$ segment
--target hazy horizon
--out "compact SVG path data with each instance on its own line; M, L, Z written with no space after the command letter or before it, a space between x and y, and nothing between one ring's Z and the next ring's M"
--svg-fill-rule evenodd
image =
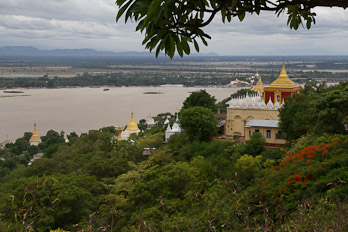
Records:
M135 24L130 23L124 24L122 18L118 24L115 19L118 9L113 0L92 0L87 3L81 0L50 1L36 0L28 2L23 0L13 1L0 0L0 46L17 46L21 45L30 46L45 50L50 49L70 49L89 48L101 51L111 51L116 52L133 51L140 52L145 51L142 42L144 35L135 31ZM247 15L242 23L237 19L233 19L231 23L222 24L220 15L204 30L213 37L208 43L209 47L201 46L201 53L216 53L223 56L248 56L283 55L288 56L297 55L348 55L348 47L346 43L348 36L346 28L348 24L348 15L344 9L338 8L322 8L318 7L313 10L317 13L316 22L309 31L301 27L297 30L291 30L287 25L287 14L282 15L278 18L273 12L261 12L260 16L252 15Z

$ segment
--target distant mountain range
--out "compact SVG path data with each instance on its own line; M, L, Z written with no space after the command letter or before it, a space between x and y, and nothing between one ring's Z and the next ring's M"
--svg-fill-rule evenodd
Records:
M114 57L112 56L118 57L122 56L133 57L154 57L154 53L146 52L137 52L131 51L123 52L101 51L90 49L63 49L45 50L41 50L31 46L5 46L0 48L0 57L6 57L10 56L15 57L19 56L42 57L87 57L85 56L92 57ZM191 54L194 56L220 56L215 53L211 53L205 54Z

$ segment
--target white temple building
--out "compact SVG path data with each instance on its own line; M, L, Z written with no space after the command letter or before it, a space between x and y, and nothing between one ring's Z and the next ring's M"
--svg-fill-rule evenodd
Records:
M177 116L176 120L173 125L172 128L168 122L168 124L167 128L165 132L165 141L167 142L169 138L173 135L177 133L180 133L182 130L178 123L178 113Z
M227 111L227 115L225 127L225 136L233 136L237 131L243 138L245 135L245 127L247 123L253 119L274 120L279 120L279 109L283 106L276 101L274 105L271 100L266 104L260 92L256 92L253 94L247 94L244 96L233 98L225 104L228 104Z
M153 128L156 124L155 120L151 117L149 116L147 120L146 118L146 122L147 128Z
M132 111L131 118L131 119L127 126L125 130L121 132L121 139L124 140L128 140L130 135L134 133L137 134L140 132L140 128L139 130L137 123L134 120L133 116L133 112Z
M66 144L67 142L68 144L69 140L66 134L64 138Z
M170 121L168 118L168 117L167 115L165 122L164 120L164 125L169 125Z
M225 104L229 104L229 108L236 109L261 109L278 110L283 104L284 103L280 104L277 100L273 105L272 101L268 101L267 105L263 100L263 95L258 92L254 94L246 94L246 96L242 96L235 98L233 98Z

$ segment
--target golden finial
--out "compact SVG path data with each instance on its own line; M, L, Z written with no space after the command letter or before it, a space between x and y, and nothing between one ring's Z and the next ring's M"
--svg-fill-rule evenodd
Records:
M285 71L285 58L283 54L283 68Z
M36 123L34 123L34 128L33 135L37 135L38 134L37 131L36 127Z

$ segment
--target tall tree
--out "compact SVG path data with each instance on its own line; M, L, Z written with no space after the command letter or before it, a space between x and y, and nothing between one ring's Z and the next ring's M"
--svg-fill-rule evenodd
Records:
M348 1L344 0L332 0L328 1L322 0L277 0L273 1L269 0L232 0L228 1L222 0L197 0L193 1L185 0L181 1L149 0L117 0L116 3L120 8L116 18L117 22L124 14L125 22L131 20L137 23L136 31L145 32L145 38L143 41L144 46L151 51L156 48L156 56L163 50L167 56L173 57L176 49L181 57L184 52L189 55L190 51L189 43L193 43L196 50L199 52L198 38L204 45L208 45L206 40L212 38L201 29L211 23L219 12L223 23L229 22L236 17L241 21L245 18L246 14L259 14L265 11L273 12L278 16L284 13L288 13L288 19L287 23L290 28L296 30L300 25L305 26L309 29L315 22L316 13L312 11L314 7L340 7L346 9L348 6Z
M279 126L285 134L285 138L289 141L295 140L308 133L311 132L315 125L315 119L314 121L315 111L315 102L319 95L316 96L316 98L311 98L310 95L304 93L300 93L295 95L287 101L286 101L284 106L280 110L279 116L280 118L280 122Z
M297 94L286 102L284 107L280 109L279 118L280 116L280 128L285 132L286 140L295 140L306 134L310 133L319 135L324 133L335 134L344 134L346 133L344 125L347 121L348 109L347 107L348 103L348 82L341 82L340 84L330 87L323 85L317 85L312 83L306 84L304 90L299 94Z
M214 114L210 109L199 106L195 106L187 109L182 110L180 113L180 123L182 127L191 139L192 140L197 139L201 141L205 141L209 140L210 136L216 134L216 129L217 121Z
M318 132L323 132L333 134L342 134L346 133L344 125L348 116L348 82L340 82L339 86L334 86L332 90L322 94L322 96L316 107L316 122L317 120L315 131Z
M200 90L199 92L194 92L187 98L186 99L183 104L183 109L185 109L196 106L201 106L207 108L208 108L214 112L216 112L216 106L215 104L216 100L214 96L212 96L204 90Z

